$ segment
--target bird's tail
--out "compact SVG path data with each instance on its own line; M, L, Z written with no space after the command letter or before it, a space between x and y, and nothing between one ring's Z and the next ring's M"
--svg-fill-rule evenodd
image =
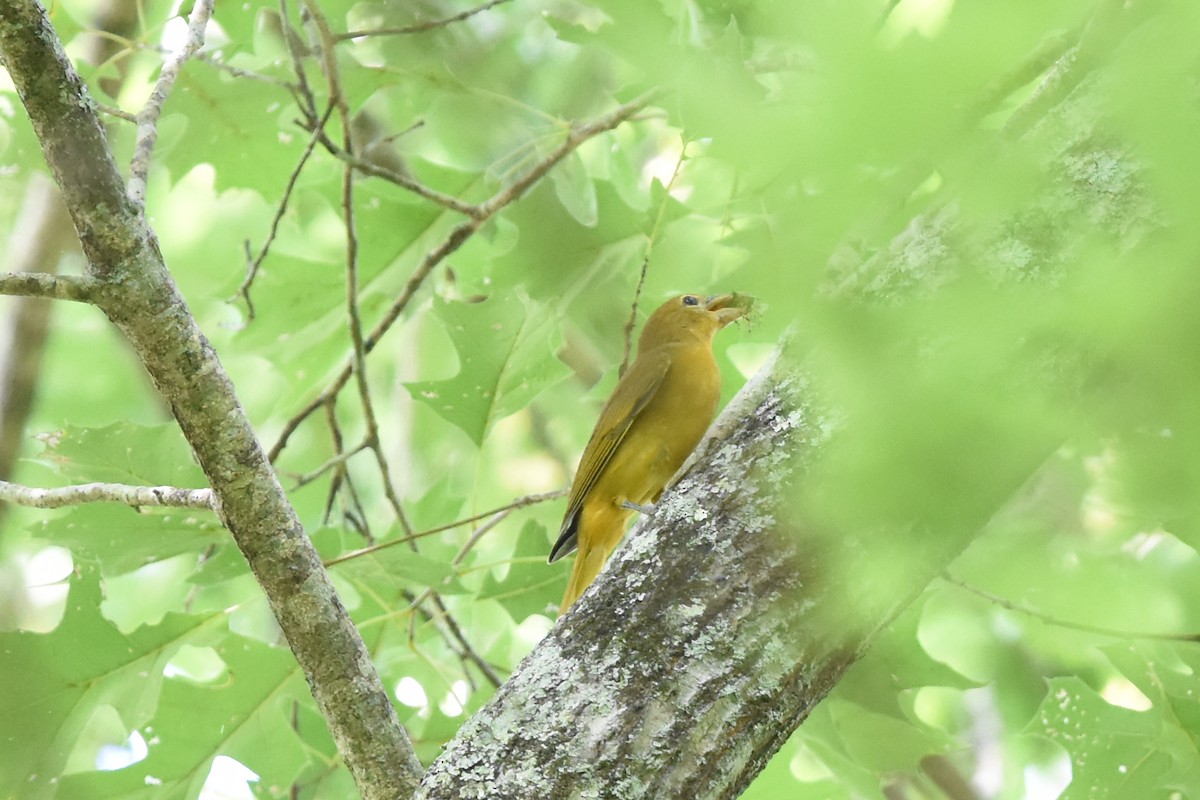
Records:
M593 581L599 573L607 559L607 554L599 552L596 548L586 552L581 548L576 555L570 579L559 608L560 615L564 613L582 594Z
M579 598L595 579L622 538L631 511L608 503L593 507L585 507L579 521L578 534L578 549L568 585L559 608L560 616Z

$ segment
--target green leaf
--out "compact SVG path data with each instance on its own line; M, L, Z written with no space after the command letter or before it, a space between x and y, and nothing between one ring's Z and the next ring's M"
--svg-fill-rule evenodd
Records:
M178 677L164 681L157 715L143 733L152 746L146 759L117 771L84 773L67 777L62 783L59 798L87 800L181 797L195 797L208 775L214 759L220 754L237 760L258 775L263 785L274 787L289 786L309 759L291 723L293 704L312 702L291 652L230 634L215 650L227 668L221 679L210 684L198 684Z
M557 196L564 208L579 224L590 228L598 224L598 201L595 185L580 155L576 151L562 161L559 166L550 174Z
M125 506L110 504L92 504L71 509L64 513L35 523L29 527L35 536L48 542L68 548L76 559L97 563L104 576L125 574L150 563L164 560L183 553L194 552L198 554L211 546L230 543L229 535L211 512L172 509L141 512Z
M444 594L459 594L467 591L459 581L453 567L448 559L434 559L413 551L406 543L397 545L357 557L334 567L344 577L371 585L390 585L400 582L418 590L430 588Z
M871 711L900 718L907 716L907 711L901 704L901 695L908 690L931 686L965 689L979 686L934 657L922 647L919 632L928 600L936 593L927 592L906 609L881 632L863 658L851 667L838 685L838 697L858 704Z
M515 246L492 260L491 275L500 285L523 286L536 301L558 302L584 290L591 301L609 280L632 289L645 248L645 236L651 230L657 209L646 210L630 207L609 181L598 181L593 184L599 224L589 227L569 212L557 191L548 184L540 184L505 214L505 219L516 226L518 234Z
M1151 703L1155 714L1161 718L1164 729L1163 751L1171 754L1180 767L1195 764L1200 748L1200 705L1196 698L1196 677L1200 670L1200 657L1193 643L1145 642L1118 644L1103 648L1103 652L1121 672Z
M0 796L36 800L53 796L64 767L86 725L103 706L115 707L128 730L140 727L155 715L165 664L185 641L204 642L210 635L203 630L208 618L168 614L161 624L124 635L99 614L101 595L97 574L89 570L72 582L63 621L53 632L41 634L23 632L0 634L0 662L4 678L0 683L0 739L5 755L0 761ZM180 717L190 726L191 712Z
M495 296L481 303L457 303L435 300L435 313L445 326L459 356L460 370L454 378L438 381L413 382L405 384L414 398L429 405L441 416L461 429L479 446L495 421L524 408L541 390L567 375L567 368L553 356L550 344L557 334L557 318L524 298Z
M507 574L501 581L489 571L476 599L498 601L518 624L533 614L545 612L548 603L556 601L563 590L570 570L562 565L547 565L547 536L545 526L534 520L528 520L521 529Z
M487 93L462 93L445 91L436 96L426 113L429 135L436 137L439 150L448 164L459 169L477 171L487 170L501 156L514 154L519 158L523 149L534 134L530 125L532 117L528 110L519 108Z
M176 424L146 426L124 421L98 428L86 428L69 425L60 431L41 437L46 447L36 459L73 481L123 483L139 485L167 485L196 488L207 486L207 480L193 460L190 448Z
M172 169L178 176L200 163L209 163L214 167L218 191L233 187L253 189L268 197L279 193L299 159L309 135L291 121L298 115L285 89L262 82L235 77L201 64L194 64L195 69L184 70L164 110L162 121L179 120L183 128L173 147L156 150L155 159L169 158Z
M838 700L830 700L833 724L843 740L847 753L859 764L878 773L898 771L916 772L921 760L928 755L945 752L950 745L949 739L931 728L884 714L875 713L854 703Z
M1159 797L1171 775L1171 758L1160 746L1161 714L1134 711L1109 704L1078 677L1063 677L1050 680L1047 694L1034 719L1026 730L1046 737L1063 747L1071 758L1072 780L1062 799L1101 797Z

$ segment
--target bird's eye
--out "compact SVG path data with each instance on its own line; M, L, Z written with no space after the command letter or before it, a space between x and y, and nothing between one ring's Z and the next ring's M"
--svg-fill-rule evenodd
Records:
M699 301L697 297L689 295L685 295L682 299L683 304L687 306L695 306L699 304Z

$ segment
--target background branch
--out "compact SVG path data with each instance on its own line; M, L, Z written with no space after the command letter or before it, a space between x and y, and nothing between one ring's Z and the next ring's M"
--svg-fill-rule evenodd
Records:
M158 133L158 121L166 101L183 66L189 58L203 46L206 27L213 11L214 0L195 0L189 19L186 38L180 48L165 59L158 79L149 99L137 116L137 132L128 185L128 195L130 200L140 205L144 204L147 178L154 146Z
M367 37L412 34L424 32L432 30L465 20L475 15L489 10L510 0L490 0L486 3L445 18L405 26L352 31L335 35L338 41Z
M0 480L0 501L33 508L50 509L95 502L110 502L136 507L175 507L210 510L216 510L215 499L211 489L189 489L167 486L135 486L119 484L91 483L49 489L24 486Z
M33 272L20 272L16 273L0 274L0 295L22 296L35 298L56 299L87 303L92 303L102 284L85 276L67 276Z

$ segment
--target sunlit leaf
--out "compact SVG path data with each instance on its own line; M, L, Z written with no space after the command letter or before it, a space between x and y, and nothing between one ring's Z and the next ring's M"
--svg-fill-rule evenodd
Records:
M170 485L186 487L203 487L208 483L192 458L190 449L175 423L153 426L139 425L127 422L118 422L101 428L85 428L70 426L42 437L45 448L38 459L74 481L124 483L140 485Z
M77 560L96 562L105 576L123 574L148 564L190 552L198 555L213 546L232 543L228 533L211 512L176 509L139 512L124 506L105 504L86 508L78 507L52 517L32 526L33 533L41 539L70 549Z
M552 587L556 595L564 589L568 571L563 565L550 565L545 563L547 555L547 532L540 523L530 520L521 528L511 562L502 581L489 572L477 596L479 600L498 600L518 624L531 614L544 612L546 608L547 588Z
M496 421L522 408L544 388L565 376L566 368L553 357L550 345L556 334L556 319L522 297L498 297L474 304L437 301L435 308L457 350L460 366L458 376L447 380L409 383L407 387L415 399L425 403L462 430L478 445Z
M185 640L204 641L206 618L170 615L159 625L124 635L99 615L100 587L96 574L89 570L73 581L63 622L51 633L0 633L0 657L7 680L0 682L0 741L4 742L6 757L0 761L0 793L33 799L54 797L67 758L72 755L82 729L102 706L116 707L127 730L139 728L163 712L159 695L165 664ZM173 711L162 718L179 719Z

